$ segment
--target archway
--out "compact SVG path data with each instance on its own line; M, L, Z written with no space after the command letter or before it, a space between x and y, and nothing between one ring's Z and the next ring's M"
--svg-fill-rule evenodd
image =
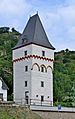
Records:
M32 70L36 70L40 71L40 68L38 64L36 63L35 62L32 66Z

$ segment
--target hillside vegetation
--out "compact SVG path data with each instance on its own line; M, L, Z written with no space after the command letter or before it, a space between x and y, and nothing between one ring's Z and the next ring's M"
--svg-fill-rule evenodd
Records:
M30 110L24 107L9 107L5 106L7 107L0 107L0 119L42 119L40 116L34 113Z
M13 93L12 89L13 91L12 84L12 49L18 41L18 39L20 35L19 31L18 33L13 27L11 32L8 30L11 28L7 27L3 27L1 28L0 29L0 77L2 77L6 83L9 89L8 92L8 100L12 100L12 91Z
M70 51L67 49L65 50L63 50L59 52L55 52L54 70L54 83L53 81L54 85L54 105L56 105L60 104L64 106L75 106L75 51ZM13 90L12 85L12 49L18 41L19 38L21 34L18 32L17 32L13 27L11 32L10 32L8 27L3 27L5 28L0 28L0 77L2 77L8 86L9 90L8 91L8 100L12 100L12 94Z
M75 51L70 51L67 49L65 50L63 50L59 52L55 53L55 57L54 68L54 101L56 105L59 104L63 105L64 106L75 106Z

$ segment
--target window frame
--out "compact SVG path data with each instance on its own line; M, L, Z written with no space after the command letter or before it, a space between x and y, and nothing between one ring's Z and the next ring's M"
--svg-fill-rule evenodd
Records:
M25 87L29 86L28 85L28 81L25 81Z
M45 67L41 66L41 72L44 72L44 68Z
M27 50L24 51L24 56L27 56Z
M44 87L44 81L41 81L41 87Z
M29 71L28 70L28 65L26 65L25 68L25 72Z
M45 96L41 95L41 102L44 102L44 97Z
M42 51L42 55L44 58L45 54L45 51Z

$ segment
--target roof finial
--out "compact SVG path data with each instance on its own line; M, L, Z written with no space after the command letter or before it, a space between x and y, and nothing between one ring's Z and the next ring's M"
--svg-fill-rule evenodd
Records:
M32 15L29 15L29 19L31 16Z
M37 13L38 15L38 10Z

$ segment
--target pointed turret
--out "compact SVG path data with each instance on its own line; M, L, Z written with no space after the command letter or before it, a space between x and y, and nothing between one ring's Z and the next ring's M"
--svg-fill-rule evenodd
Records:
M45 47L49 48L54 50L55 49L51 44L49 41L44 29L41 22L39 17L38 14L33 15L35 16L30 17L30 18L21 36L17 44L14 48L14 49L19 48L25 46L29 44L34 44Z

